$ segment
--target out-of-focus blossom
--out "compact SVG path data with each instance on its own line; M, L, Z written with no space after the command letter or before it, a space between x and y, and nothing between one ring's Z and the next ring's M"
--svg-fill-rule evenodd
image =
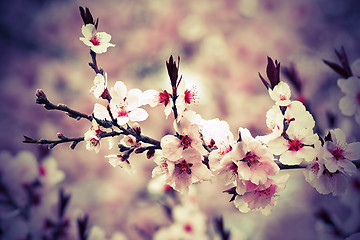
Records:
M280 81L273 89L269 88L268 91L271 98L271 99L275 101L276 105L281 106L286 106L291 103L290 102L291 92L290 88L288 84L282 81Z
M360 78L357 76L353 76L347 79L338 79L337 83L341 90L345 95L345 96L340 99L339 103L339 107L342 113L346 116L355 116L355 118L358 124L360 124Z
M286 183L290 175L286 174L278 178L277 180L269 179L263 184L257 185L249 181L246 182L246 192L242 195L237 195L234 201L235 206L239 209L239 211L244 213L248 212L252 210L259 210L265 215L269 215L272 207L277 203L278 193L284 190L286 186Z
M347 187L349 177L345 175L339 171L332 173L326 168L324 163L324 159L320 156L319 158L316 158L309 164L304 172L305 180L321 194L327 194L331 193L335 196L344 193Z
M279 161L284 164L289 165L295 165L299 164L304 161L307 162L311 161L316 157L317 153L314 147L315 146L320 144L319 137L313 133L312 129L302 128L297 127L297 125L291 124L290 125L286 132L288 137L287 139L281 137L269 142L268 144L270 151L276 155L280 155Z
M108 162L114 167L119 167L125 169L128 173L133 174L136 172L136 171L130 163L127 158L123 157L121 154L115 155L117 154L112 154L105 156L105 157L109 159Z
M95 26L92 24L85 24L87 25L83 25L81 30L84 37L80 37L80 39L85 45L89 46L91 50L98 54L107 52L107 48L110 47L114 47L115 45L111 43L110 44L111 36L111 35L105 32L97 32Z
M90 91L96 98L100 98L104 93L104 92L107 88L107 75L105 72L105 78L102 74L98 73L95 77L93 83L94 84L91 89Z
M134 122L139 121L143 121L147 119L148 113L143 109L139 108L142 104L142 91L138 89L131 89L128 91L126 85L121 81L117 81L114 86L110 91L110 94L112 98L110 102L110 110L114 119L116 119L118 124L121 125L127 124L129 120ZM94 107L94 116L99 119L111 121L111 118L107 109L107 108L102 105L96 103Z
M94 226L92 226L89 232L88 236L88 240L127 240L127 238L124 234L119 232L115 232L112 236L113 237L108 238L107 239L106 234L104 230L100 227L96 225Z
M65 176L65 174L62 170L58 169L58 165L56 159L53 157L48 157L44 160L43 160L39 166L39 178L42 184L45 184L49 186L52 186L64 180Z
M341 129L338 128L330 131L331 140L325 142L324 148L326 149L323 156L324 158L324 163L327 169L332 173L339 171L345 174L350 176L356 174L357 170L355 164L351 161L360 159L360 142L355 142L348 144L346 142L346 138L345 134Z

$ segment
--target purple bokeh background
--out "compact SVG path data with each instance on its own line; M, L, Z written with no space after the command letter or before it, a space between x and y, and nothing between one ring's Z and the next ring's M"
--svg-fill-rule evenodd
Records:
M129 88L137 87L143 90L164 88L167 83L165 61L172 55L181 57L180 72L184 78L196 82L200 93L200 102L194 109L206 119L219 118L228 122L235 136L239 127L249 128L254 135L266 134L265 113L273 104L258 76L258 71L264 76L268 56L281 62L281 66L285 67L294 64L303 82L304 91L303 95L317 120L317 127L323 131L331 127L341 127L348 135L350 141L360 141L360 128L353 119L342 115L338 107L338 101L343 95L335 83L339 76L323 63L322 58L337 62L334 50L344 46L351 63L360 56L360 4L355 0L278 1L274 0L178 1L155 0L151 1L91 1L80 0L74 1L14 0L0 3L0 72L0 150L5 150L15 154L22 150L29 150L39 157L44 153L44 149L38 146L22 143L23 135L39 138L55 139L58 131L69 137L83 136L91 124L85 120L76 121L59 112L48 111L35 103L35 90L41 87L53 103L63 103L81 112L91 114L95 100L89 93L95 73L87 64L90 60L89 50L80 40L82 22L78 11L79 6L89 7L94 16L99 18L99 30L111 34L115 48L109 48L107 53L98 56L99 65L108 73L108 85L112 86L118 80L124 81ZM101 225L107 232L122 231L131 239L148 239L137 230L142 229L151 235L157 227L168 224L160 205L144 196L154 163L140 155L132 159L138 174L129 175L120 169L113 169L103 156L110 154L105 145L99 154L87 151L81 142L74 151L64 144L53 149L50 154L58 160L59 168L66 172L66 179L61 185L72 194L71 208L89 213L93 224ZM318 195L304 180L301 171L291 170L291 177L287 189L282 195L271 216L265 217L258 213L240 214L219 187L206 183L199 187L201 207L209 219L224 214L226 226L238 232L245 239L284 239L322 239L318 225L319 220L314 213L325 205L333 212L342 212L335 199ZM172 130L172 119L166 120L162 108L147 109L151 116L141 125L144 133L157 139ZM327 117L330 112L336 118L334 126L330 126ZM299 96L293 90L293 99ZM154 220L153 215L160 216Z

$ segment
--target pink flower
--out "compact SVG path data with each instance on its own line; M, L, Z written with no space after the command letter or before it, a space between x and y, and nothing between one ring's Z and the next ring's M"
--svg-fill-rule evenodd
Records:
M182 151L189 149L194 149L202 155L206 154L207 152L202 145L201 137L199 131L199 125L195 123L198 122L197 116L193 111L188 111L185 115L181 117L179 122L174 121L175 128L177 132L176 136L172 135L168 135L164 136L161 140L161 145L163 156L171 161L175 161L179 159L182 155Z
M164 109L166 117L167 118L170 114L172 110L173 105L173 101L170 93L166 90L162 90L158 91L154 90L145 90L143 96L143 103L144 105L148 104L152 107L154 107L160 105L164 105L165 109Z
M321 194L327 194L331 193L335 196L344 193L347 187L349 181L349 177L343 173L339 171L332 173L326 168L324 163L324 159L320 157L321 158L315 158L307 167L304 172L305 180Z
M95 151L95 153L98 153L100 150L100 141L101 139L100 134L104 132L103 130L105 130L100 126L99 126L95 120L92 121L92 125L90 128L84 135L84 139L86 142L86 149L89 151Z
M291 92L290 88L288 84L282 81L280 81L273 89L269 88L268 91L271 98L271 99L275 101L276 105L281 106L286 106L291 103L290 102Z
M125 169L128 173L133 174L135 173L135 170L130 163L127 158L125 158L121 155L112 154L105 156L105 157L109 159L108 161L110 165L112 165L115 169L115 167L119 167Z
M142 91L138 89L132 89L128 91L125 85L122 81L117 81L114 86L110 91L112 98L109 105L113 118L116 119L118 124L121 125L128 123L128 121L143 121L147 119L148 113L143 109L139 108L142 104ZM94 116L99 119L111 121L111 119L107 109L103 106L99 104L95 104L94 109Z
M114 47L115 45L111 43L110 44L111 37L112 36L104 32L97 32L95 26L92 24L85 24L87 25L83 25L81 30L84 37L80 37L80 39L85 45L89 46L91 50L98 54L106 52L108 47Z
M302 161L309 162L313 160L316 157L317 153L314 146L321 144L317 135L313 133L312 129L304 128L299 127L295 124L290 123L290 125L286 132L287 136L286 138L282 137L276 139L269 142L268 146L271 152L276 155L280 155L279 161L284 164L291 165L299 165Z
M250 133L248 129L240 128L241 141L236 143L231 151L225 154L219 166L215 171L220 179L224 177L231 177L227 181L223 181L226 185L233 181L236 176L237 175L240 180L247 180L255 184L264 184L267 180L268 176L272 176L278 173L279 169L278 165L274 162L272 153L261 143L253 138Z
M200 153L194 149L188 148L183 151L181 156L175 162L173 158L171 161L163 157L154 161L159 165L153 170L153 178L162 175L167 175L166 183L181 193L187 193L191 184L194 183L205 180L209 180L211 176L211 172L202 162L202 157Z
M289 177L288 173L278 178L276 181L272 179L268 179L264 184L257 185L249 181L246 182L246 192L242 195L237 195L234 201L235 206L239 209L239 211L244 213L248 212L252 210L260 210L264 215L268 215L271 211L271 207L272 207L277 203L278 193L284 190Z
M346 138L345 134L341 129L337 128L338 129L330 130L331 141L326 141L324 147L325 150L323 155L325 167L332 173L339 171L345 174L350 176L356 174L357 170L355 164L351 161L360 159L360 142L355 142L348 144L346 142Z
M359 76L353 76L347 79L338 79L337 83L341 90L345 95L340 99L339 103L339 107L342 113L346 116L355 116L355 118L358 124L360 124L360 80Z
M93 84L94 84L90 91L96 98L100 98L104 93L107 88L107 75L105 72L105 77L101 74L98 73L94 79Z

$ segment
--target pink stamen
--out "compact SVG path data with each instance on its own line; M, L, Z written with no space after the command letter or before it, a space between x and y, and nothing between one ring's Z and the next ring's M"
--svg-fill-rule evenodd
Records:
M159 103L165 104L163 105L166 106L169 104L170 100L170 95L166 90L162 90L164 91L160 92L158 98L159 96Z
M192 173L191 168L194 165L191 163L187 163L184 159L182 162L175 164L175 166L178 170L180 174L186 173L190 175Z
M341 160L345 159L344 152L343 148L342 150L338 145L336 148L337 149L335 149L329 152L335 157L333 158L337 160Z
M183 147L185 149L189 147L191 147L191 145L192 139L187 135L183 136L180 136L181 142L181 144Z
M253 152L249 151L250 152L247 152L245 157L244 160L248 163L246 164L250 167L254 164L258 163L259 161L259 157L255 154Z
M195 88L194 86L193 89L186 89L184 93L185 97L184 98L185 103L188 104L194 103L196 102L198 98L196 89Z
M100 44L100 42L96 35L94 36L90 39L90 42L95 46L99 46Z
M295 140L289 140L288 142L288 146L290 151L299 151L304 145L301 140L299 140L295 138L293 139Z

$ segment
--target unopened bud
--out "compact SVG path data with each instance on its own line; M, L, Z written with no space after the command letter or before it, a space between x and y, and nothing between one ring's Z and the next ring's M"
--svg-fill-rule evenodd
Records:
M57 135L58 138L61 139L65 139L66 138L62 133L58 132Z
M47 98L45 94L42 89L37 89L36 92L36 98L37 96L36 103L39 104L44 104L46 102Z
M136 122L133 124L133 128L136 134L139 136L141 135L141 129L140 125Z

